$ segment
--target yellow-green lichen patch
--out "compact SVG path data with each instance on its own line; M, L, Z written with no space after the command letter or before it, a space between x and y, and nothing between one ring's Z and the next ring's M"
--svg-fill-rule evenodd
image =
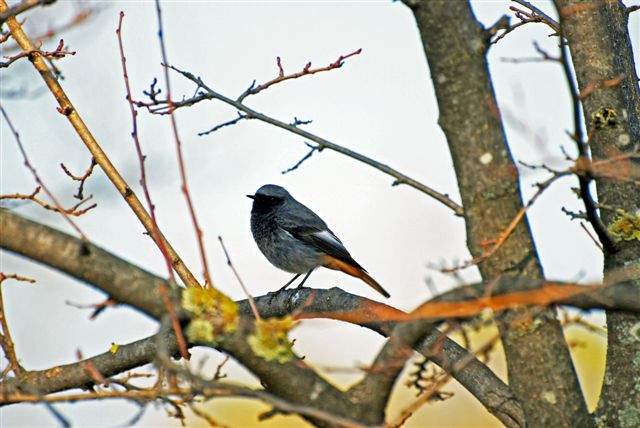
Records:
M216 342L214 336L213 327L210 321L201 318L197 318L192 320L187 327L185 332L189 341L193 343L206 343L215 344Z
M618 123L618 116L616 110L611 108L603 107L598 110L592 114L592 123L596 129L602 129L608 127L615 127Z
M228 334L234 332L237 328L239 318L237 304L228 297L219 291L213 288L190 288L184 290L182 294L182 307L186 310L192 313L194 317L186 330L187 337L192 342L200 342L215 343L218 336L224 334Z
M292 360L295 356L292 348L292 344L288 337L288 332L298 323L290 317L272 318L264 320L257 320L255 326L255 332L248 339L248 343L255 354L268 361L276 361L280 363L284 363Z
M616 242L625 241L640 240L640 217L629 213L619 208L616 212L616 217L613 223L608 228L609 233L610 233Z

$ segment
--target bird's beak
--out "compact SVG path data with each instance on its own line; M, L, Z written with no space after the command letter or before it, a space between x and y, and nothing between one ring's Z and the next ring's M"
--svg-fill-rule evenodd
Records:
M253 195L246 195L247 197L251 199L255 199L255 196Z

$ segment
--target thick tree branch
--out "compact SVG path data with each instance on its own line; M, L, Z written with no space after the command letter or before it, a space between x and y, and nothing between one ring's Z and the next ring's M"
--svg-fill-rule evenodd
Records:
M4 398L16 393L34 394L42 396L48 394L72 389L89 387L97 382L92 372L86 369L88 362L104 378L108 378L117 374L154 362L159 353L158 348L159 339L163 341L166 349L172 354L176 354L179 350L174 334L165 334L160 337L156 335L124 345L120 345L116 353L108 351L83 361L52 367L46 370L28 371L18 378L8 378L0 382L0 397L4 406L13 402Z
M167 312L158 289L165 280L137 267L114 255L90 243L84 242L60 231L24 218L5 209L0 209L0 247L69 274L103 291L113 300L127 304L155 319L160 319ZM173 290L173 301L179 301L179 290Z
M385 410L393 387L400 374L407 362L413 355L413 349L422 337L427 333L435 330L435 325L427 321L417 320L396 325L382 349L378 354L363 380L350 389L351 396L366 403L368 413L380 420L384 420Z
M179 356L179 347L174 335L168 331L119 347L116 352L108 352L74 363L53 367L47 370L27 372L26 376L8 379L0 383L0 406L16 403L50 401L46 395L75 388L88 388L96 383L96 373L107 381L112 376L146 364L155 362L161 352L158 345L162 340L164 351ZM171 370L180 377L187 378L188 386L182 389L172 388L165 391L153 388L142 390L105 392L101 391L69 396L55 396L52 401L75 401L83 399L125 398L144 402L160 398L163 394L172 395L191 395L198 394L205 398L220 396L230 396L255 398L272 405L280 411L295 413L308 417L312 420L321 420L335 425L353 428L364 428L364 426L352 420L321 410L315 406L303 405L284 400L263 390L258 390L213 380L207 380L175 365Z
M163 280L94 246L83 252L83 242L78 239L53 229L25 219L7 210L0 210L0 247L20 254L63 271L101 289L117 300L132 306L159 320L166 310L156 286ZM509 427L524 427L524 419L521 407L512 394L510 389L492 373L490 369L454 342L440 334L437 330L425 330L426 337L414 348L448 371L477 398L488 410ZM255 298L259 312L266 318L283 316L294 313L348 320L349 313L365 311L373 306L382 307L386 305L346 293L339 289L315 290L303 288ZM562 303L584 309L609 308L621 311L640 311L640 297L626 281L629 277L640 275L637 271L623 271L603 288L594 287L594 292L572 296ZM495 296L517 290L535 289L545 284L543 279L517 278L504 277L491 283L485 282L457 288L437 297L434 301L468 301L487 296L487 287L491 286L491 294ZM373 322L375 315L372 311L371 321L360 325L384 335L391 335L395 322ZM252 312L248 303L241 302L243 314L250 317ZM179 290L175 290L174 298L178 301ZM270 366L266 365L260 370L268 370ZM388 311L398 311L388 306ZM346 314L343 318L338 317L340 313ZM236 352L229 346L229 353Z

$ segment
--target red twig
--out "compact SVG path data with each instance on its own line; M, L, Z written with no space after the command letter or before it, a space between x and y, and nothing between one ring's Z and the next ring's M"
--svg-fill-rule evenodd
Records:
M40 178L35 169L29 160L26 152L20 138L19 134L14 127L2 105L0 105L0 110L6 121L14 136L20 151L23 157L25 166L31 171L37 183L44 191L51 200L57 209L56 211L62 214L65 219L76 231L84 241L88 241L88 238L75 222L71 219L68 213L49 190Z
M188 360L190 359L190 355L188 351L186 343L182 329L176 315L175 310L171 301L169 297L168 290L166 285L163 281L160 286L160 291L172 323L172 327L175 333L181 355L184 359Z
M167 103L169 107L169 114L176 146L179 167L181 180L181 189L186 199L188 207L195 231L204 272L205 286L213 287L213 285L209 271L207 259L203 241L203 232L199 225L190 193L187 184L186 171L182 151L182 144L178 132L177 124L174 113L173 102L171 96L171 92L169 72L169 66L164 39L164 32L162 22L162 13L159 0L155 0L158 24L158 34L163 62L163 66L167 95Z
M579 97L581 100L585 98L592 93L596 91L601 89L614 87L619 85L622 81L624 77L623 75L618 76L618 77L589 84L587 87L580 91Z
M165 245L160 237L160 233L155 213L155 206L152 201L147 182L145 164L146 156L143 155L139 138L137 122L137 117L138 113L133 103L130 86L121 32L123 19L125 15L122 11L120 13L118 27L116 32L118 40L123 74L127 96L126 97L129 104L132 120L133 129L131 134L133 139L140 166L140 181L153 224L153 238L158 244L164 259L170 280L175 283L175 278L169 254Z
M154 240L158 243L166 263L166 265L171 282L175 284L175 279L170 258L166 247L160 238L160 234L155 214L155 207L152 202L146 179L145 163L145 157L142 152L137 129L137 112L132 102L131 92L126 65L126 56L125 58L121 34L122 23L125 13L121 11L120 14L118 27L116 31L118 40L125 84L128 100L132 117L133 129L132 134L139 160L141 177L140 182L143 189L150 213L153 225ZM168 312L172 322L172 326L176 336L182 357L188 360L190 358L182 330L176 315L172 304L169 298L167 288L165 283L161 283L161 293Z
M277 66L279 71L277 77L267 82L256 87L253 85L244 92L237 100L237 102L242 102L247 96L254 95L276 84L286 80L295 79L304 76L332 70L342 67L344 63L343 61L348 58L353 56L358 55L362 52L362 48L355 51L339 57L336 61L328 65L328 66L311 69L311 62L308 62L305 66L302 71L288 75L285 75L284 70L282 66L280 57L276 57Z

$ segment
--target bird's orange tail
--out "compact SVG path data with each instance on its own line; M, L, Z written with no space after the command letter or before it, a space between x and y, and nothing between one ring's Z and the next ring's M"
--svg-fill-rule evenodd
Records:
M324 266L330 269L341 271L349 275L359 278L388 299L391 295L376 281L365 271L362 269L345 262L337 258L325 254L325 259L326 261Z

